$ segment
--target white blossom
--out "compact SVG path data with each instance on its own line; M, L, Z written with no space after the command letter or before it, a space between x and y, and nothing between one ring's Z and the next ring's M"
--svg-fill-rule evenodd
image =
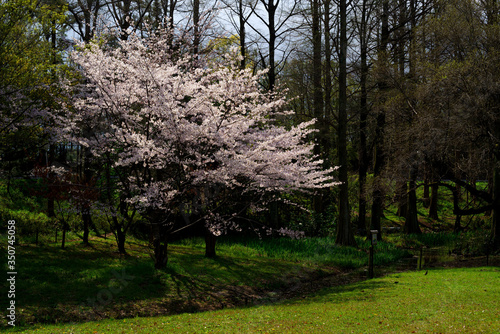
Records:
M68 140L91 148L93 155L100 156L110 154L116 157L115 167L148 170L152 173L136 173L128 177L136 194L128 200L141 208L173 210L183 203L205 214L208 229L216 236L229 229L240 230L231 218L213 211L214 198L228 191L236 191L242 194L257 194L254 198L264 198L258 194L282 192L306 191L338 185L332 179L332 169L323 170L321 161L313 155L313 144L307 142L306 137L313 132L314 121L298 124L288 129L277 124L277 117L293 114L285 109L287 101L282 97L261 92L258 83L260 73L254 76L250 70L241 70L229 63L213 62L200 67L192 68L189 57L174 60L161 38L144 40L132 34L128 41L120 41L119 48L111 49L96 44L82 45L71 55L71 60L77 65L86 82L75 87L66 85L72 99L65 105L66 113L59 119L61 132ZM278 234L300 237L301 233L280 229Z

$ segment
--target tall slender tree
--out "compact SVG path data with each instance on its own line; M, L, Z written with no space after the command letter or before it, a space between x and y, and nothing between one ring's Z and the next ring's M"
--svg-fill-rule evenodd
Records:
M347 0L340 0L339 11L340 20L339 59L339 79L338 128L338 145L339 181L341 182L339 196L339 217L337 227L336 244L348 246L352 246L356 245L350 215L348 184L347 134L347 47L348 43L347 30Z
M296 28L286 26L292 22L292 17L296 16L300 1L298 0L290 0L291 4L284 0L258 0L264 9L265 15L260 14L259 7L253 7L253 13L260 23L264 25L267 31L263 31L255 24L248 22L250 28L264 41L267 48L267 55L261 50L259 50L261 60L263 67L269 69L267 75L268 81L266 87L269 91L274 90L280 62L276 61L276 49L286 43L286 37L289 32Z
M358 230L361 234L365 234L367 228L366 217L367 205L366 182L369 165L368 144L368 120L370 108L368 98L368 77L370 68L369 65L370 39L372 39L372 15L374 6L374 2L370 0L362 0L357 9L354 13L356 17L357 30L359 37L360 70L359 81L360 90L359 101L359 136L358 157L359 161L358 174L359 191L358 192Z
M372 205L370 230L378 230L378 239L382 240L381 223L381 218L383 214L384 196L382 173L383 168L385 164L384 139L385 134L386 118L384 107L385 94L387 93L388 87L386 76L388 63L389 27L389 0L383 0L382 3L380 37L378 49L378 58L377 60L379 75L377 79L377 85L379 93L377 108L374 150L374 186L372 196L373 200Z

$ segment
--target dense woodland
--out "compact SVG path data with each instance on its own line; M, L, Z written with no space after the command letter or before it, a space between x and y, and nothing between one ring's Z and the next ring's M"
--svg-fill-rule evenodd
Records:
M62 247L67 230L82 232L83 242L89 244L89 233L114 233L119 253L126 253L125 240L131 234L149 240L157 269L166 266L169 240L192 235L205 236L207 256L215 256L216 236L240 232L294 237L336 235L337 245L356 246L355 235L368 235L369 230L378 230L380 240L387 226L384 209L395 206L402 233L421 233L425 216L425 230L453 229L456 233L473 226L464 222L468 216L481 215L480 229L488 231L488 243L500 249L500 5L497 0L306 0L116 0L59 1L8 0L0 2L0 155L2 195L1 220L17 219L20 236L62 232ZM438 198L446 193L453 208L446 218L438 208ZM417 210L417 203L423 203L426 212ZM446 219L451 224L432 225Z

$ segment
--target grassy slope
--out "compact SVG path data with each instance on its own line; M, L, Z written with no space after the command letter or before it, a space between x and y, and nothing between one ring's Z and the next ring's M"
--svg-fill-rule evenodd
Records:
M402 273L372 280L324 290L318 294L309 298L285 302L281 304L166 317L108 320L97 323L93 322L75 325L45 326L25 333L261 333L423 333L427 332L440 333L500 333L500 269L491 267L439 270L430 270L426 276L423 271Z
M82 245L79 239L72 236L65 250L60 249L59 244L47 243L42 246L27 245L17 246L16 255L16 268L18 272L16 284L17 325L26 325L39 323L72 322L139 316L169 315L185 312L196 312L236 306L259 304L278 299L285 289L319 277L340 274L339 267L351 269L363 266L368 259L365 249L335 247L333 239L278 240L268 241L249 240L246 245L230 241L219 245L219 257L210 260L204 257L204 246L201 240L169 245L169 265L165 271L155 271L146 245L135 241L127 245L129 256L123 257L116 253L116 245L112 239L93 239L90 248ZM382 263L394 261L403 256L404 252L390 245L381 245L377 262ZM1 246L0 262L6 263L6 250ZM0 245L6 245L5 236L0 236ZM1 299L0 307L5 309L7 300ZM0 285L2 291L8 287L5 280ZM121 279L124 274L127 280Z

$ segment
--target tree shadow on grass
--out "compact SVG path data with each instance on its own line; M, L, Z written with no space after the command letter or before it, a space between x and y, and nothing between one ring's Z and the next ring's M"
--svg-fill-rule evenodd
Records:
M94 247L84 247L79 244L69 246L63 250L56 246L47 246L43 247L25 246L19 247L16 262L16 267L18 274L16 278L16 301L19 325L42 322L76 321L94 319L87 315L99 309L103 312L120 304L156 298L163 293L166 289L155 274L151 261L147 258L121 257L114 252L108 251L108 247L101 245Z
M114 318L176 314L274 302L294 295L287 293L292 290L300 292L305 286L316 285L318 277L317 269L301 266L295 263L258 257L240 257L225 255L211 259L203 257L203 250L172 245L170 249L169 263L166 270L156 271L148 255L123 257L117 254L111 241L95 241L90 248L74 244L63 250L56 246L40 247L23 246L19 254L18 290L22 292L16 302L20 309L18 325L25 324L96 320Z

